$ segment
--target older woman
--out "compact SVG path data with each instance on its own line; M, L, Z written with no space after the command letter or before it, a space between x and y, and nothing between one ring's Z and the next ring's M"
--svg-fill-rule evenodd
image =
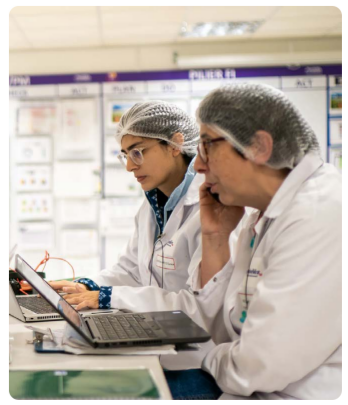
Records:
M205 175L205 182L200 189L200 210L202 229L202 261L192 278L196 277L197 300L217 346L204 359L203 368L215 378L218 385L225 393L242 396L253 395L262 399L337 399L341 392L341 258L342 254L341 217L341 176L333 166L322 161L316 136L297 110L281 92L265 85L239 84L213 91L201 102L197 114L201 129L201 141L195 167L198 172ZM242 215L244 207L254 207L254 212L242 221L242 229L231 257L228 240ZM221 203L212 198L211 193L217 194Z
M208 353L203 362L201 371L167 371L166 376L174 398L217 398L223 390L225 398L288 399L337 399L341 392L342 377L341 342L341 260L342 250L341 223L341 177L334 167L322 161L316 136L297 110L281 92L264 85L241 84L215 90L203 99L197 113L201 135L195 167L198 172L205 175L205 182L200 189L200 209L202 232L202 261L191 277L197 303L217 346ZM237 241L230 250L229 237L238 224L242 227ZM251 207L255 210L247 217L242 218L245 207Z

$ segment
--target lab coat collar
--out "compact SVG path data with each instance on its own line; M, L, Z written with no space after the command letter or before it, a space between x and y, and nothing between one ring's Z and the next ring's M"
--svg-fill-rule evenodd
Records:
M310 152L309 154L305 155L299 163L288 175L272 199L264 214L264 217L275 218L282 214L282 212L286 209L301 186L317 169L323 165L323 161L320 156Z
M193 167L195 158L190 163L188 167L183 180L179 186L177 186L170 196L165 206L165 210L168 211L173 211L175 207L178 203L182 197L183 197L189 192L191 184L193 181L196 175L196 173Z

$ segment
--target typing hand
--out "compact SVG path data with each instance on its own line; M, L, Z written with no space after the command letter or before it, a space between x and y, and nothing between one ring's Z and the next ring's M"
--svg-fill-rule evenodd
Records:
M99 291L85 291L87 292L75 293L64 296L64 298L68 303L72 305L76 305L75 310L80 310L86 307L95 309L100 307L99 306Z
M51 287L58 291L69 293L79 293L87 291L87 287L83 284L73 282L64 280L60 280L62 281L50 281L49 284Z

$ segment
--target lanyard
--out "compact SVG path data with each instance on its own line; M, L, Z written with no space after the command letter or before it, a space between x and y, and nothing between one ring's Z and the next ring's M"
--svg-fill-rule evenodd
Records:
M267 218L263 226L256 244L255 243L255 236L252 238L250 246L253 249L252 252L247 271L246 279L245 284L245 294L246 310L242 311L240 320L243 324L245 321L249 304L247 292L249 274L250 266L258 246L259 246L264 236L272 223L273 223L274 219L272 218Z

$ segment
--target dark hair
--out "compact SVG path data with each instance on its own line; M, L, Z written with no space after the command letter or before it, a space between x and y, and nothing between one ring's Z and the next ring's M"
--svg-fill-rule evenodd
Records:
M194 156L190 156L186 154L182 154L184 161L187 166L189 166L189 165L194 157L196 156L192 155ZM162 140L161 139L159 143L160 145L164 145L168 146L170 144L166 141Z

